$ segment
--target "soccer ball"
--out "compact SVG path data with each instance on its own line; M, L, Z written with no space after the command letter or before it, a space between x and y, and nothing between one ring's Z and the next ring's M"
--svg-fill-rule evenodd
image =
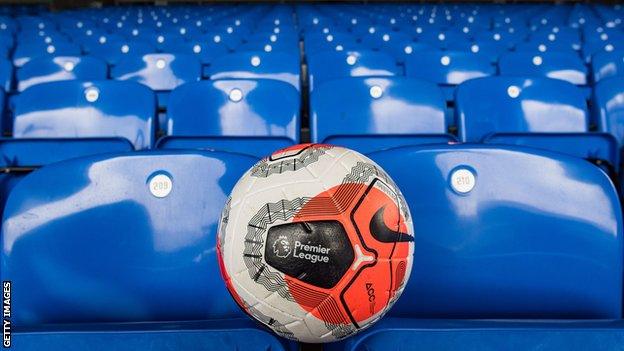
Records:
M375 163L357 152L336 146L317 144L304 144L281 150L262 160L245 173L235 186L221 216L217 247L221 271L231 295L245 311L283 337L309 343L328 342L342 339L371 325L382 317L400 296L410 275L414 248L412 223L409 210L402 194L389 176Z

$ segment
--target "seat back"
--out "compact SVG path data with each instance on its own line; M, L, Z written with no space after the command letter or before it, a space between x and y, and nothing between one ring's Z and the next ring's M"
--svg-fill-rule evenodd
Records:
M454 139L447 134L445 118L446 104L441 90L433 83L416 79L401 77L351 77L347 78L331 80L317 87L311 96L311 136L313 142L336 144L348 147L365 153L390 147L439 141L445 142Z
M158 147L163 148L209 148L240 152L261 157L270 154L277 149L299 143L299 125L300 96L297 90L287 83L272 79L242 80L230 80L203 81L182 85L171 93L167 116L167 136L160 141Z
M135 82L102 81L86 82L73 80L44 83L33 86L21 93L16 100L14 109L13 136L17 138L80 138L121 137L131 142L136 149L150 148L154 140L154 130L156 103L155 96L149 88Z
M508 53L500 57L498 65L499 65L500 75L538 77L546 77L564 80L576 85L586 85L588 82L588 72L587 68L577 53L573 52L566 52L548 51L543 53L537 52L518 52Z
M79 56L82 52L79 45L66 41L56 41L52 43L40 42L30 42L26 39L23 44L19 44L16 48L13 54L13 63L15 67L21 67L29 61L35 58L45 56Z
M85 56L57 56L55 57L42 57L33 59L28 62L17 71L17 90L20 92L33 85L47 82L65 80L72 80L76 79L89 81L94 80L103 80L107 79L108 73L108 68L106 63L98 58Z
M157 54L146 54L141 56L127 55L121 59L111 70L111 78L119 80L125 80L138 82L147 86L156 91L169 91L184 83L197 81L201 79L202 70L200 60L193 56L188 54L175 54L159 53Z
M614 76L624 76L624 50L619 50L615 51L601 51L592 56L591 64L594 82L598 82L603 79Z
M327 81L334 79L350 77L381 76L388 76L401 75L401 71L397 65L395 59L390 55L385 53L365 50L357 51L326 51L315 53L309 53L307 58L308 66L310 91Z
M617 140L619 145L624 145L624 77L611 77L601 80L595 85L594 89L592 106L594 107L597 120L598 131L604 132L612 134Z
M190 152L131 153L112 154L73 159L47 166L28 175L14 189L5 209L2 232L2 278L13 282L12 321L16 326L36 326L41 324L196 320L240 317L244 314L229 295L221 278L216 257L216 233L221 211L235 182L257 159L244 156L222 153ZM163 308L163 302L173 296L180 298L175 308Z
M406 76L413 77L430 81L439 85L457 85L462 83L467 80L496 74L496 69L490 62L489 57L471 52L455 51L426 51L410 56L406 61Z
M589 119L585 97L579 88L567 82L556 79L535 77L531 78L498 76L471 80L459 86L456 92L456 107L455 112L458 125L458 134L461 141L512 144L529 146L561 152L588 159L608 161L614 168L618 163L617 143L609 134L589 132Z
M290 84L300 91L300 61L298 53L274 52L264 52L244 51L220 56L213 60L207 70L210 80L227 79L271 79L280 80Z
M128 55L139 56L156 52L156 48L150 43L143 41L130 41L125 40L121 41L106 41L104 44L90 48L89 54L104 60L110 65L115 65L124 57Z
M406 147L373 153L369 156L388 172L401 190L410 208L415 231L415 249L411 277L401 297L389 313L393 316L419 318L558 318L567 319L620 318L622 314L622 217L617 192L608 177L596 167L585 161L564 155L516 147L497 147L463 144L446 146Z

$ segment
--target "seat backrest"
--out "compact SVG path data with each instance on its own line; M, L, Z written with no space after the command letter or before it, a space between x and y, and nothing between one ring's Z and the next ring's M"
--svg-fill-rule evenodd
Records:
M184 83L197 81L201 79L202 71L201 64L198 58L188 54L178 54L159 53L155 54L146 54L141 56L129 55L124 56L111 70L111 78L119 80L134 81L145 85L156 91L169 91Z
M462 144L445 146L407 147L373 153L368 155L388 172L401 190L409 206L415 231L415 249L411 277L402 295L389 313L393 316L423 318L564 318L569 319L620 318L622 314L622 217L617 192L609 178L596 167L585 161L564 155L514 147L498 147Z
M401 75L401 71L397 65L395 59L387 53L365 50L357 51L325 51L314 53L309 53L307 58L309 75L310 92L311 91L328 80L350 77L377 76L388 76Z
M226 79L271 79L280 80L290 84L300 91L300 61L298 53L272 52L243 51L220 56L215 59L208 68L207 72L211 80Z
M0 59L0 87L6 92L10 92L12 89L14 74L14 68L11 61L4 59Z
M124 57L128 55L140 56L147 54L156 52L156 47L146 41L108 41L104 44L90 48L90 54L106 61L110 65L115 65Z
M81 47L77 44L69 42L62 42L56 41L52 43L46 43L42 41L41 43L32 43L27 41L22 44L18 44L13 55L13 64L17 67L21 67L29 61L35 58L45 56L78 56L82 54Z
M620 146L624 144L624 77L612 77L603 79L595 85L593 95L593 105L599 131L612 134L617 140Z
M460 140L471 142L481 142L485 136L495 133L563 133L584 132L588 131L588 114L585 99L580 89L570 83L561 80L546 78L531 78L498 76L470 80L459 86L456 92L456 115Z
M615 51L601 51L592 56L591 64L594 82L598 82L603 79L614 76L624 76L624 50L619 50Z
M411 55L405 60L406 76L418 78L430 81L440 85L457 85L462 83L467 80L496 74L496 70L487 56L476 53L459 51L426 51L420 52L416 55Z
M289 84L281 81L268 79L248 80L228 80L204 81L182 85L173 91L170 96L167 117L167 138L159 143L159 147L174 148L172 143L178 145L189 137L198 137L190 144L184 144L190 148L215 148L261 156L272 153L275 149L299 143L299 125L300 96L298 91ZM198 144L197 139L204 140Z
M233 318L244 315L229 295L222 280L215 254L217 227L222 209L235 182L257 160L246 156L215 152L207 153L189 151L111 154L74 159L47 166L28 175L14 189L5 209L2 232L2 278L13 282L12 323L21 326L62 323L168 321ZM175 309L163 308L163 302L172 296L180 297Z
M501 56L498 63L499 69L501 75L534 77L546 77L564 80L576 85L586 85L588 82L588 70L578 54L573 52L565 52L549 51L542 53L529 51L508 53Z
M41 57L33 59L28 62L17 71L17 90L20 92L33 85L47 82L65 80L103 80L107 79L108 73L108 67L106 63L98 58L86 56L58 56L56 57Z
M86 82L73 80L52 82L35 85L22 92L15 101L14 112L13 134L14 138L83 138L106 137L121 137L130 141L136 149L150 148L154 138L156 103L154 93L147 87L137 83L116 81L100 81Z
M346 146L364 153L389 147L417 143L420 138L425 142L429 139L423 136L428 134L443 135L447 133L447 126L445 120L446 103L441 90L433 83L422 80L396 76L398 77L353 77L331 80L317 87L310 97L311 113L311 134L313 142L336 144Z

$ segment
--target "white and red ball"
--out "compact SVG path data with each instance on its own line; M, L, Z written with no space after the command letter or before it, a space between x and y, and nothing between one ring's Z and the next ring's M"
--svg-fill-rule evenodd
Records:
M262 160L245 173L236 185L223 211L218 236L218 250L221 269L230 293L245 311L283 337L304 342L318 343L339 340L369 326L381 318L401 294L410 275L414 247L412 223L409 210L403 196L390 177L373 161L354 151L330 145L308 144L281 150Z

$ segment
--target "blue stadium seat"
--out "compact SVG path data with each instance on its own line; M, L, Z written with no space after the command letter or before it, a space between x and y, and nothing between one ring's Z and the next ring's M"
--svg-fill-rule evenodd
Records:
M581 90L570 83L558 79L542 78L505 77L501 76L476 79L460 85L456 92L455 111L460 141L468 142L478 142L521 145L565 153L571 155L600 162L606 162L613 167L617 167L618 163L617 143L611 134L589 132L589 116L585 99Z
M218 57L228 54L230 51L225 45L221 45L211 42L204 42L200 40L192 40L188 41L183 41L167 42L162 46L163 52L175 54L179 53L195 55L203 65L208 65Z
M14 138L99 138L114 137L125 138L136 149L150 148L154 140L154 131L156 100L149 88L135 82L103 81L85 82L73 80L44 83L32 86L20 94L15 103L14 111L13 134Z
M454 137L448 134L445 116L446 104L441 90L433 83L412 78L398 77L351 77L329 81L319 86L310 96L311 114L311 138L313 142L341 145L365 153L398 146L433 143L442 143L453 141Z
M56 42L48 44L43 42L39 43L30 43L27 41L22 44L18 44L13 55L13 64L17 67L21 67L26 63L32 59L44 56L78 56L82 54L80 46L76 44L68 42Z
M188 82L200 81L202 74L202 67L199 59L192 55L184 54L177 54L159 53L157 54L146 54L142 56L127 55L120 60L111 70L111 77L118 80L133 81L146 85L157 93L159 107L166 108L169 92L178 86Z
M258 80L226 80L208 81L186 84L174 90L171 95L167 116L167 136L159 141L158 147L170 149L217 149L242 153L263 157L278 149L290 146L299 142L299 122L300 95L290 84L276 80L260 79Z
M90 55L103 59L110 65L115 65L124 57L128 55L139 56L156 52L156 48L152 45L143 41L107 41L105 44L90 48Z
M595 85L593 97L593 106L597 122L597 127L599 131L612 134L617 140L621 148L624 143L624 77L611 77L602 80Z
M323 83L333 79L352 77L377 76L388 76L401 75L402 73L393 57L385 53L366 50L360 50L358 51L326 51L314 53L308 53L307 59L309 75L309 86L311 92L316 87Z
M594 82L598 82L603 79L614 76L624 76L624 50L619 50L610 52L602 51L592 56L591 64Z
M410 279L403 293L387 316L379 324L341 343L327 345L326 350L422 350L426 349L463 350L505 349L522 350L579 350L595 348L618 349L624 332L622 322L578 321L573 319L620 319L622 315L622 215L617 193L610 179L597 168L582 160L564 155L522 148L464 145L407 147L373 153L368 155L389 173L402 191L413 215L412 220L416 229L414 260ZM470 320L475 319L533 319L532 321ZM457 318L462 320L432 321L424 318ZM564 319L564 321L534 321L538 319Z
M125 349L153 344L157 350L164 350L158 344L163 341L169 346L201 341L203 347L219 349L248 347L255 350L283 350L287 344L251 323L231 297L222 282L216 257L216 233L221 207L227 202L227 195L242 173L256 162L256 158L224 153L203 153L198 151L102 155L75 159L47 166L25 177L14 189L4 212L2 251L3 264L2 279L12 281L12 320L14 327L24 328L25 340L15 336L16 345L40 345L50 338L46 346L60 347L62 341L74 348L95 342L105 329L116 344ZM178 322L176 329L185 328L186 337L175 331L168 338L157 331L152 324L110 324L133 322L200 321L194 327ZM40 326L66 323L86 323L81 326L59 326L53 331L38 334L32 330ZM173 296L179 297L175 308L163 308L163 302ZM171 186L171 191L158 191L163 184ZM98 327L94 323L109 323ZM111 333L117 326L119 333Z
M80 79L81 80L105 80L108 76L108 67L105 62L97 58L86 56L57 56L55 57L42 57L33 59L28 62L17 71L17 90L20 92L33 85L52 81Z
M491 60L486 56L469 52L445 51L429 51L427 52L420 52L416 55L412 55L406 60L405 67L407 76L423 79L437 84L442 87L447 101L452 101L455 87L465 81L476 78L484 77L496 74L496 68L491 64Z
M299 54L279 52L239 52L217 57L208 68L207 73L211 80L226 79L260 79L262 78L280 80L290 84L300 91L300 65Z
M508 53L501 56L498 64L501 75L539 77L546 77L564 80L576 85L582 86L588 84L588 75L587 68L577 54L568 52L561 52L549 51L544 53L534 52L520 52Z

